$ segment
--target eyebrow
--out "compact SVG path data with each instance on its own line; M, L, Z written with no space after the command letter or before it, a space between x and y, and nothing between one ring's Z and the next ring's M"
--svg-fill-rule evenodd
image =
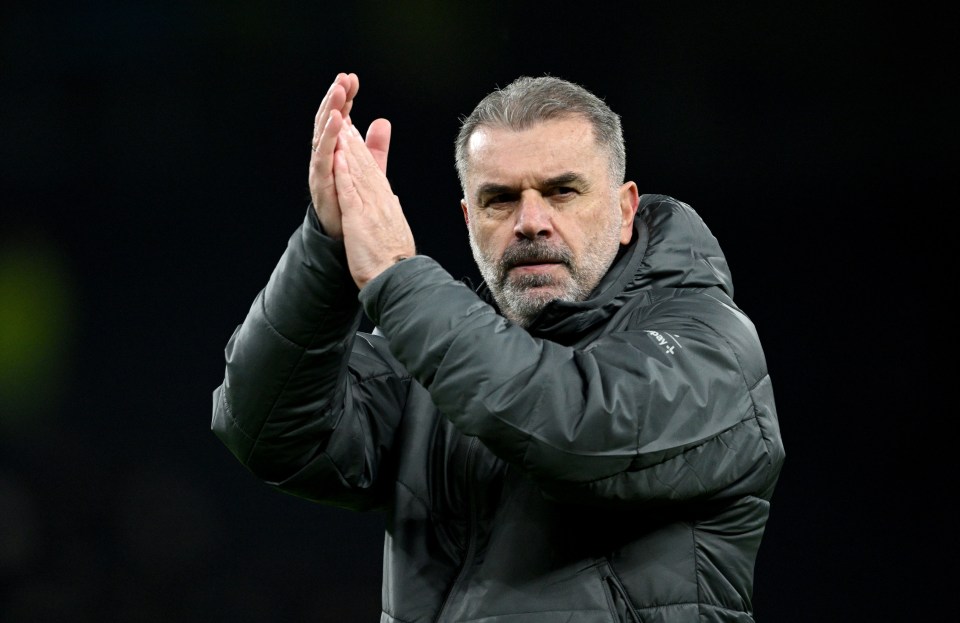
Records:
M575 184L586 185L586 181L581 174L572 171L568 171L552 177L542 180L537 183L537 187L542 188L553 188ZM492 195L518 193L517 189L511 186L495 183L484 183L479 186L476 195L476 201L479 203L483 197Z

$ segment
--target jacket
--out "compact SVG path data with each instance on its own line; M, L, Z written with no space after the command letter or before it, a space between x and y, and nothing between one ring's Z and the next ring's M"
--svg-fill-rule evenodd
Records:
M672 623L753 622L751 598L754 566L784 454L771 383L755 326L735 304L728 265L714 236L690 206L664 195L642 195L633 237L586 302L551 302L526 330L507 321L492 304L424 255L400 261L358 291L348 272L343 244L322 235L311 207L266 285L227 344L225 378L213 395L212 430L251 473L287 493L343 508L386 512L381 622L551 623L556 621ZM377 328L372 334L357 332L364 311Z

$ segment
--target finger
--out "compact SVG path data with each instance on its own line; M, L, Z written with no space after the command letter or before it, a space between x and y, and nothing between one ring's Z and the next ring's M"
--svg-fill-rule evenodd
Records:
M342 212L345 214L352 209L362 209L364 197L371 197L370 181L362 162L358 157L356 146L356 127L344 125L339 132L334 157L334 176Z
M342 114L347 117L352 109L354 100L359 89L359 77L354 73L345 74L345 89L346 99L341 109Z
M345 82L344 84L349 100L353 100L356 96L360 86L357 74L351 72L351 73L345 75Z
M392 127L389 121L381 118L373 121L370 125L366 134L366 145L381 171L386 172L389 147L392 131Z
M350 179L351 186L355 188L363 183L363 175L361 167L354 152L354 143L353 133L355 130L354 126L344 123L337 136L334 158L334 167L341 166L341 171L336 172Z
M330 85L322 100L315 116L315 124L322 128L321 118L326 116L330 109L330 96L339 84L346 94L346 90L351 86L346 74L340 73Z
M338 151L344 151L346 159L350 166L350 174L358 182L358 186L363 186L365 179L369 177L372 183L378 178L385 178L378 164L364 142L358 129L352 125L342 127L339 137Z
M335 85L335 87L330 94L327 102L328 107L321 116L317 119L312 140L312 148L315 152L322 133L333 113L336 112L339 116L342 106L344 95L343 89L339 85ZM340 131L338 126L337 131Z
M352 88L347 74L340 73L329 87L321 102L315 115L313 136L311 144L315 146L318 138L318 134L325 126L331 110L335 109L342 110L345 104L348 88Z
M311 164L323 173L328 174L332 170L333 162L333 156L337 143L339 133L344 126L343 118L338 110L331 111L326 124L322 130L318 139L314 146L312 160Z
M341 212L347 214L358 209L362 202L353 178L351 174L350 166L345 152L341 150L337 150L334 154L333 169L338 201L340 206Z

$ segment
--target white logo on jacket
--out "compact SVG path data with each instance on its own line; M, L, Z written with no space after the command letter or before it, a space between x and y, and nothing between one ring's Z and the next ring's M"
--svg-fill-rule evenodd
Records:
M679 341L677 336L666 332L662 333L652 330L646 330L646 332L654 342L663 347L665 353L669 355L675 355L674 348L683 348Z

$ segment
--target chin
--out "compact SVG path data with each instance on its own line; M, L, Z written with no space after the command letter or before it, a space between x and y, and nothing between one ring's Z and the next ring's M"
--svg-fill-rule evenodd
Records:
M548 280L540 276L532 279L528 276L507 281L495 296L502 310L509 310L507 314L515 319L524 319L519 323L525 327L548 303L557 300L573 300L570 293L570 284L554 278Z
M524 302L524 306L528 309L536 309L537 312L549 303L556 300L564 300L568 298L565 291L561 288L549 287L538 287L524 290L522 297Z

